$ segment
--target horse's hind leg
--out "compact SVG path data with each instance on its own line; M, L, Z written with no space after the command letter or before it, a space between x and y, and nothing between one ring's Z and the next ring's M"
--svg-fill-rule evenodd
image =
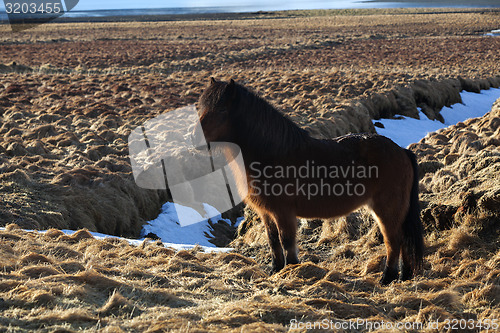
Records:
M413 276L412 260L411 260L409 255L406 253L406 249L403 245L401 248L401 253L402 263L400 275L399 277L401 281L405 281L411 279Z
M297 252L298 251L297 246L296 240L297 230L297 217L288 213L283 214L278 214L276 217L277 224L279 229L280 240L286 255L286 264L298 264L299 262Z
M267 232L268 240L272 253L272 269L274 273L282 269L285 265L285 259L282 246L281 244L279 232L277 226L275 222L269 215L265 214L266 215L261 215L261 219L264 223Z
M380 283L383 285L386 285L398 278L398 268L400 248L401 240L397 237L393 237L385 233L384 236L384 242L386 247L387 255L386 263Z
M374 212L382 234L383 234L384 241L387 253L387 257L385 266L382 277L380 281L381 285L386 285L398 278L398 267L402 241L402 217L396 212L388 212L378 208L376 206L372 208Z

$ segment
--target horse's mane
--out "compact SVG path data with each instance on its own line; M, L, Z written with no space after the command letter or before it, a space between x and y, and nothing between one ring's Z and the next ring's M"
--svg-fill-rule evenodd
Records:
M302 147L310 137L308 133L285 116L269 103L252 91L239 84L232 83L232 107L229 113L232 120L232 124L238 143L244 149L259 157L267 159L275 159L288 154Z

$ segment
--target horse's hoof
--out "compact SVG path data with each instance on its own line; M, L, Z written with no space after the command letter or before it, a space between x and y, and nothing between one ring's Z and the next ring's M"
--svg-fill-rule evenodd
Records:
M272 274L278 273L280 271L284 268L284 265L278 265L274 263L273 262L272 269Z
M380 283L382 285L387 285L398 278L398 274L397 270L386 267L384 270Z

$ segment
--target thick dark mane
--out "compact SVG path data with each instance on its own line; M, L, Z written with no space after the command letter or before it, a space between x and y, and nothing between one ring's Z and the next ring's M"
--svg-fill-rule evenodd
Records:
M299 149L307 143L310 138L309 134L294 123L275 108L269 103L252 91L238 84L234 84L234 88L232 92L232 98L230 115L235 132L238 139L238 144L248 151L255 152L259 155L266 158L278 158L286 155L295 150Z

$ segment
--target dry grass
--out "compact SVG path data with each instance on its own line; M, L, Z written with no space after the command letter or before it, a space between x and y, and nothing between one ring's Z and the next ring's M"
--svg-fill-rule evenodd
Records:
M6 330L9 326L28 331L53 331L58 329L92 331L96 329L122 331L152 332L168 330L179 331L286 331L292 320L319 321L325 318L336 321L362 318L371 321L418 321L427 323L432 320L457 318L492 319L498 317L498 283L500 269L499 252L492 246L476 250L469 247L466 239L456 240L455 231L433 242L428 240L431 250L425 256L425 268L421 275L411 281L394 283L387 287L381 287L377 282L381 274L379 270L366 269L374 258L381 258L385 250L380 243L366 250L363 242L348 242L354 255L342 258L335 255L335 244L323 248L310 241L310 237L300 234L302 264L286 267L280 274L269 275L268 255L253 260L238 253L218 254L190 251L164 251L160 243L147 243L137 248L126 243L109 240L97 240L91 237L56 238L46 234L27 233L10 224L8 231L2 231L0 298L2 315L0 330ZM303 259L313 255L319 256L316 264ZM448 274L441 274L445 262ZM72 253L74 259L68 260L67 253Z
M422 167L421 196L424 209L422 215L426 225L429 231L442 230L454 227L449 244L450 249L459 250L462 244L478 247L482 246L478 236L495 239L498 235L498 217L500 198L500 180L499 176L500 156L500 145L498 125L500 121L500 101L497 101L490 112L481 118L470 119L464 122L447 128L425 138L421 142L411 145L411 149L415 151L422 163L433 168Z
M0 331L53 332L82 331L125 332L288 331L291 319L306 321L364 319L371 321L428 321L450 319L495 319L499 317L500 253L498 249L498 149L500 142L498 111L433 135L413 147L422 168L423 218L427 229L424 271L414 280L382 287L378 283L385 253L380 234L364 211L336 221L301 221L299 242L301 264L288 267L277 275L269 275L270 256L262 226L249 211L232 254L209 254L198 250L177 252L152 242L136 248L118 240L96 240L85 230L68 237L58 229L67 228L94 230L117 235L137 236L143 222L154 217L168 197L165 192L140 190L132 180L126 141L132 128L164 112L196 101L210 76L234 79L255 89L315 136L330 137L351 132L374 131L371 119L398 114L413 115L418 105L431 117L439 117L435 110L456 101L460 89L475 91L500 84L500 39L480 36L498 27L498 11L361 10L347 11L264 13L241 20L48 24L17 34L0 30L0 221L7 228L0 232ZM41 235L22 231L18 228L53 228Z

